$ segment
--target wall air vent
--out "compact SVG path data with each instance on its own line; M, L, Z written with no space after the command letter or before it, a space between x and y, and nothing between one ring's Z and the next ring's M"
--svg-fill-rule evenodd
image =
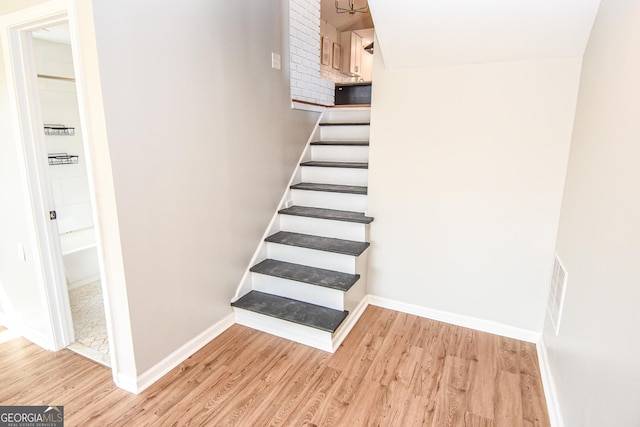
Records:
M552 274L551 278L550 291L547 308L548 314L554 328L556 335L558 335L566 289L567 277L567 272L557 254L555 254Z

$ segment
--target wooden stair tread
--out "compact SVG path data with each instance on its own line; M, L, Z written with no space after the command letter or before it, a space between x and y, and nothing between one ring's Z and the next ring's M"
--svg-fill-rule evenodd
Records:
M312 167L323 167L344 168L368 169L368 163L364 162L342 162L320 161L310 161L301 163L301 166Z
M318 124L321 126L369 126L371 122L322 122Z
M333 146L331 145L340 146L369 146L369 141L361 141L339 140L325 140L321 141L315 141L310 143L313 147L314 145L319 146Z
M314 285L346 292L357 282L360 277L358 274L351 274L325 269L270 259L267 259L252 267L249 271L257 273Z
M345 255L359 256L371 245L367 242L362 242L303 234L284 231L280 231L266 238L266 242L286 245L300 247L328 252L337 253Z
M374 218L365 216L364 213L321 208L300 206L294 206L296 205L278 211L279 214L299 216L309 217L323 219L368 224L372 222Z
M347 316L348 312L328 308L292 299L265 293L253 290L231 304L234 307L247 310L275 318L284 320L328 332L334 333L338 327Z
M290 187L291 189L313 191L329 192L342 193L363 195L367 195L367 187L363 186L339 185L331 184L313 183L309 183L303 182L301 183L295 184Z

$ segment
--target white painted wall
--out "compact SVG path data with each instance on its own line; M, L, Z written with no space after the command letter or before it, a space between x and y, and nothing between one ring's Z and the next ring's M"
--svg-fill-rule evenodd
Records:
M278 202L318 114L290 109L288 61L283 61L283 71L271 70L271 51L288 58L288 2L216 2L196 0L155 3L153 10L124 0L93 3L98 58L114 185L137 374L143 373L178 348L232 312L228 304Z
M603 0L584 58L576 116L556 249L568 272L568 282L559 336L555 335L547 320L544 335L551 372L554 378L565 426L640 426L640 365L640 341L638 337L640 289L640 200L638 193L640 154L640 54L640 2Z
M375 83L373 93L369 180L369 215L376 217L371 229L369 292L374 295L424 307L500 323L525 330L541 332L579 78L580 58L573 58L414 69L388 69L377 53L374 58Z
M3 0L0 4L0 14L6 14L14 12L22 9L40 4L45 2L48 0Z

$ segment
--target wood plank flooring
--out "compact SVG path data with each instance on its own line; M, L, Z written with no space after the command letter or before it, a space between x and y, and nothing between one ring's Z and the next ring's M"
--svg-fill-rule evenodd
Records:
M369 306L340 349L333 355L237 325L232 327L137 397L113 386L110 370L67 350L56 353L46 352L20 337L0 344L0 405L65 405L65 426L107 425L116 426L385 426L543 427L550 425L542 389L535 345L450 325L373 306Z

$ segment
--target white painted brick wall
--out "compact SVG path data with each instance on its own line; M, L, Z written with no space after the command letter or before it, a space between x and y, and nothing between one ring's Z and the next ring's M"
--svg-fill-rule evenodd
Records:
M334 105L334 82L322 78L320 70L320 47L321 43L320 26L320 0L290 0L290 27L291 97L296 100L311 102L326 105Z

